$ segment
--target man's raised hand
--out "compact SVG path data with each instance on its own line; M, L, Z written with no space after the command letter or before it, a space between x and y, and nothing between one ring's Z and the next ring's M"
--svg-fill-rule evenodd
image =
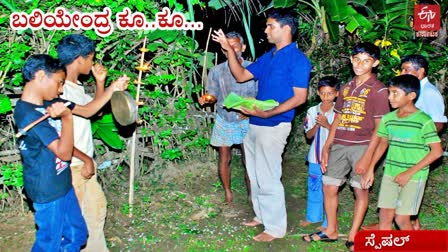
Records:
M227 40L227 38L222 30L223 29L216 30L214 30L212 36L212 40L217 42L220 43L221 47L226 51L233 50L233 49Z

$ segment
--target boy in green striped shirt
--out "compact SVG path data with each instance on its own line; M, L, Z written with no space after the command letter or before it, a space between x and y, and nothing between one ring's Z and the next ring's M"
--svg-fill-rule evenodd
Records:
M388 147L385 163L384 173L379 194L378 205L380 209L379 218L379 230L392 230L393 222L402 230L414 230L410 217L418 213L421 203L429 171L429 165L443 154L440 137L438 137L436 127L430 116L414 106L420 92L420 84L418 79L411 75L401 75L389 80L389 94L388 98L391 105L395 110L383 116L376 135L380 138L379 144L373 156L369 171L362 179L362 187L369 188L373 182L375 165Z

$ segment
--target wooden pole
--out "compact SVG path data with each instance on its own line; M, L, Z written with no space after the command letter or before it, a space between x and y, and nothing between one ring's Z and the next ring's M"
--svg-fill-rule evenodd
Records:
M131 150L130 161L130 177L129 186L130 184L129 193L129 217L132 217L133 213L133 208L134 192L133 187L134 187L135 165L135 157L136 141L136 137L137 129L135 129L132 136ZM139 69L138 81L137 79L136 100L137 108L138 110L139 98L140 88L142 75L143 73L144 61L144 57L146 50L145 45L146 47L146 40L147 38L145 37L143 42L143 46L141 49L141 55L140 64L138 68L136 69Z
M46 119L50 116L50 114L46 114L40 117L40 118L29 124L25 127L23 129L19 129L19 132L14 136L17 138L18 138L23 135L25 135L27 131L31 129L31 128L35 126ZM71 103L72 102L68 102L64 103L64 106L68 107Z

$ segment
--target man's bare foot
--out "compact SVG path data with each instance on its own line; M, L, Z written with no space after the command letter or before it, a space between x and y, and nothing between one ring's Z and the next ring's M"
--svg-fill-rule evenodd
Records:
M232 203L233 201L233 196L232 192L226 192L225 195L225 202L228 203Z
M379 223L371 223L373 224L369 224L361 227L362 230L379 230Z
M232 209L236 207L235 206L233 202L225 202L223 203L224 207L224 208L228 208Z
M270 242L278 238L274 237L271 235L265 232L263 232L253 237L254 240L260 242Z
M262 224L262 223L253 219L250 221L246 221L242 223L244 225L250 227L254 227Z
M299 222L299 225L303 227L305 227L311 224L311 222L304 220L303 220Z

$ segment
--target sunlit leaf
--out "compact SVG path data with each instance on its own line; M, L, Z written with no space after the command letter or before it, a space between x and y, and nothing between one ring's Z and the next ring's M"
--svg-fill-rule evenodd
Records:
M212 0L208 2L208 7L212 8L213 9L218 10L226 6L227 6L223 0Z
M124 146L124 142L120 138L119 134L114 131L111 130L111 128L104 127L100 127L96 132L95 136L100 139L107 145L112 148L118 150L122 150Z
M274 6L274 8L285 8L290 7L296 4L298 2L295 0L273 0Z
M167 45L163 43L159 43L155 42L156 43L150 43L146 45L146 47L149 51L153 52L157 50L160 47L164 49L167 49Z
M12 107L11 102L8 96L1 94L0 95L0 114L4 114L8 112L12 111Z
M348 13L348 9L352 7L348 6L347 1L345 0L331 0L329 1L324 1L323 4L325 7L325 9L330 17L332 21L341 21L347 17Z
M359 27L364 27L362 28L366 31L368 31L372 29L372 24L363 16L360 14L356 13L350 17L349 20L350 20L347 25L346 28L350 33L352 33Z

